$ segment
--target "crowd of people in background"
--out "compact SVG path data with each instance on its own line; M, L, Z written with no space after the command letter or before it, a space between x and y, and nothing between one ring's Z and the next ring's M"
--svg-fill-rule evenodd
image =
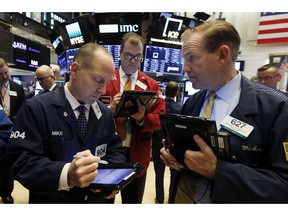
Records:
M185 62L183 70L188 76L194 88L201 90L188 98L184 105L175 100L179 89L178 83L174 81L168 82L164 98L157 82L138 69L143 59L143 39L137 34L131 32L124 35L121 42L120 54L121 64L116 70L111 54L100 45L89 43L82 46L75 55L71 67L70 80L63 86L58 86L55 81L56 77L51 66L43 65L36 69L33 81L39 82L43 90L36 94L13 81L9 73L9 67L6 61L0 57L0 84L1 92L0 115L0 195L3 203L15 203L12 194L15 179L29 190L29 203L114 203L117 190L105 192L87 188L96 176L100 158L112 163L130 163L138 162L145 167L142 172L120 191L122 204L142 204L146 182L147 172L152 155L155 173L155 203L165 203L164 193L169 193L169 203L288 203L288 134L285 126L288 119L288 95L278 89L278 84L283 78L283 72L288 72L286 64L270 63L258 68L253 83L234 68L241 41L238 32L229 22L217 20L206 22L192 29L186 30L181 37L183 42L182 53ZM193 137L200 150L194 151L188 148L173 155L163 147L165 137L162 131L159 114L170 113L201 117L212 92L214 96L210 118L216 121L217 131L229 130L229 150L226 157L217 156L203 138L197 135ZM157 98L152 108L148 110L140 101L136 101L137 111L125 118L113 118L124 90L155 91ZM164 191L163 180L165 166L169 166L171 175L169 191ZM232 118L244 127L245 131L236 128L227 120L227 116ZM107 105L99 101L101 97L109 98ZM224 121L229 125L229 129L223 127ZM80 159L73 158L76 154Z

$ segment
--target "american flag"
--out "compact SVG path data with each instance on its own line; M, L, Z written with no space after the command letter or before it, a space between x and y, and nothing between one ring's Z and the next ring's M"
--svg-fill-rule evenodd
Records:
M257 44L267 44L284 43L288 43L288 12L261 12L259 25L258 36Z

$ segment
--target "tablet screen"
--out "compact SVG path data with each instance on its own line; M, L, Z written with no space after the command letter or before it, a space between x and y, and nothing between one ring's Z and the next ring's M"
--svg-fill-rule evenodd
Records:
M135 168L117 168L113 169L98 169L98 175L95 179L92 184L118 184L122 181L127 179L130 175L134 174L135 170Z

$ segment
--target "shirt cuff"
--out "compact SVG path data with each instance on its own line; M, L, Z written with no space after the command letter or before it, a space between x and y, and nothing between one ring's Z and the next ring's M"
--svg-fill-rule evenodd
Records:
M70 187L68 185L68 171L70 164L71 163L66 163L63 168L61 172L59 183L58 190L64 190L69 191Z
M136 119L135 121L137 125L142 126L144 122L144 118L141 122L138 122Z

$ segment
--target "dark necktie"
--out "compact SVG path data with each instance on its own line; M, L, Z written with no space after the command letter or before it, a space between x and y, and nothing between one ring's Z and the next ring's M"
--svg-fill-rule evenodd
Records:
M88 122L86 118L85 112L86 108L84 105L80 105L77 109L78 109L80 113L77 120L82 136L85 138L86 135Z

